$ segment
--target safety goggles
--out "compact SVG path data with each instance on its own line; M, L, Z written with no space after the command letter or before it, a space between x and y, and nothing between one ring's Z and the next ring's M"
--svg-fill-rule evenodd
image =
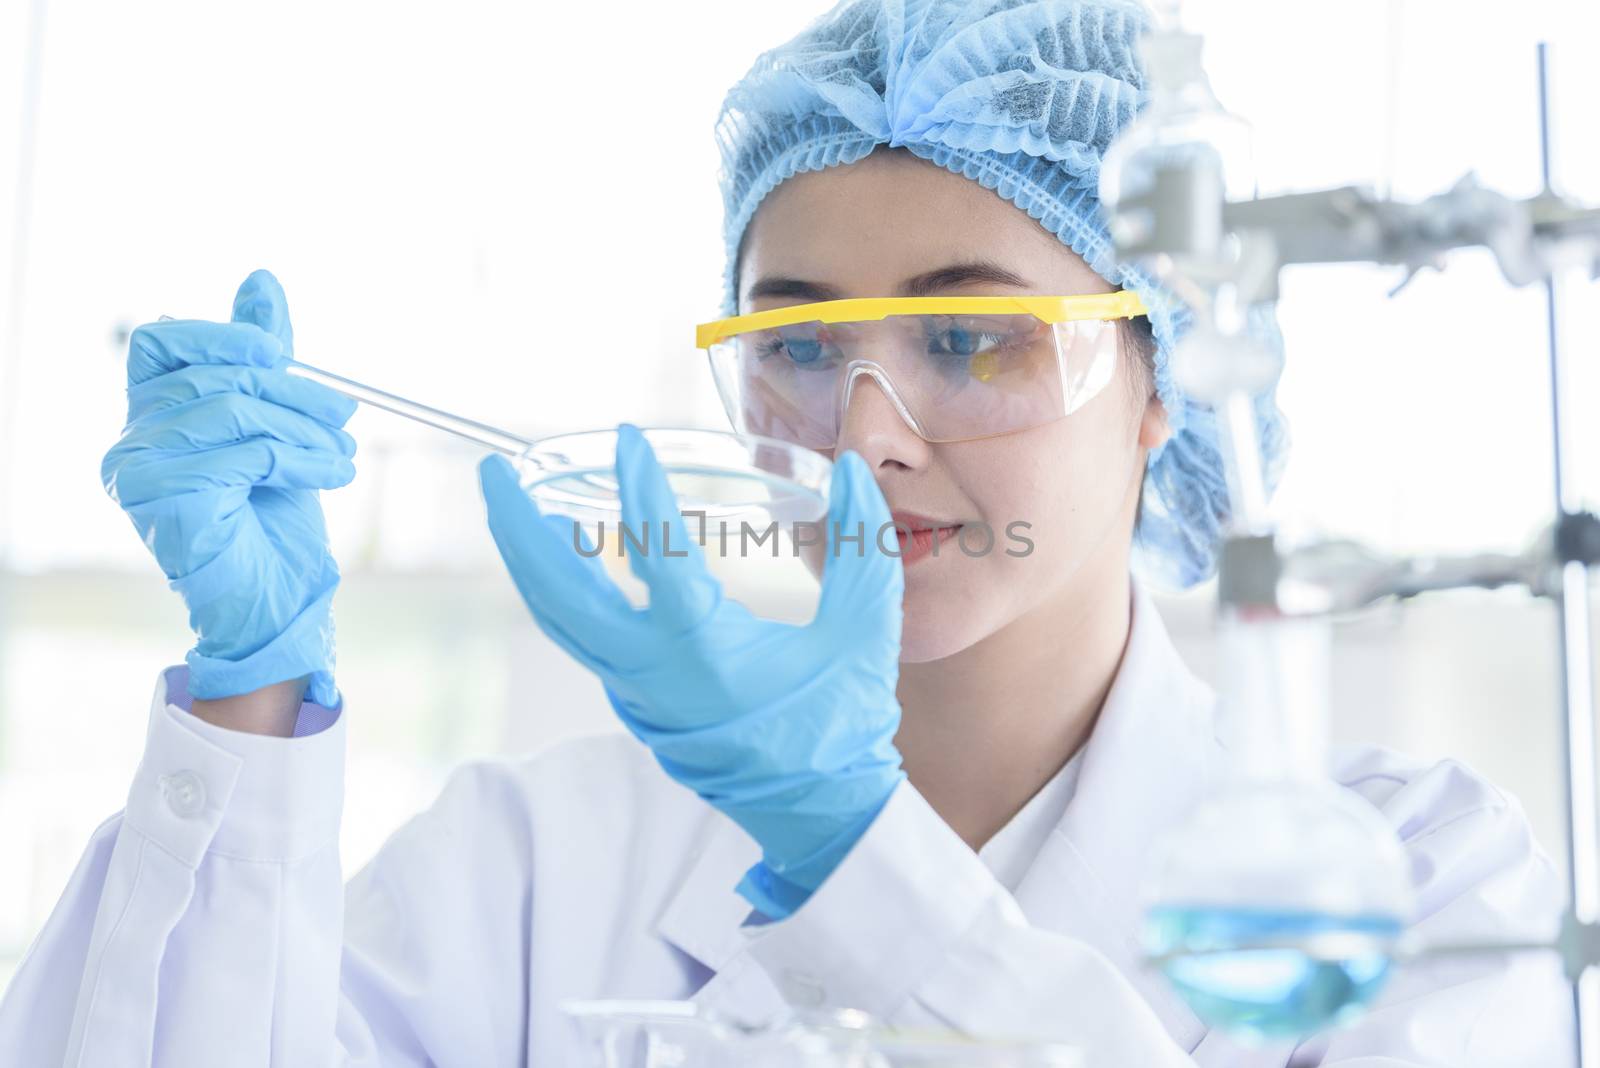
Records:
M868 378L878 386L908 426L930 443L969 440L1026 430L1070 415L1098 396L1113 379L1120 349L1115 321L1147 313L1139 297L1129 290L1070 296L864 298L810 303L717 320L697 327L697 346L706 350L721 399L734 428L822 450L835 446L854 388Z

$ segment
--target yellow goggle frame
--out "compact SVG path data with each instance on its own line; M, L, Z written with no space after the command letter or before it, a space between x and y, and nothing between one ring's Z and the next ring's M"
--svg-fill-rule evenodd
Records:
M808 303L720 319L696 326L696 348L707 349L729 337L748 332L811 322L835 323L880 320L891 316L937 314L962 315L1029 314L1048 324L1075 321L1108 320L1137 317L1148 313L1139 295L1126 289L1108 293L1061 296L961 296L854 298Z

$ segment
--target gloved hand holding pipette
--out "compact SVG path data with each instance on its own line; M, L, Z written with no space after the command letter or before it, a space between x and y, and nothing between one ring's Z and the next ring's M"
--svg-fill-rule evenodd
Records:
M827 531L866 532L857 542L831 536L816 617L804 627L762 620L725 596L684 526L665 475L640 431L626 424L619 430L616 463L625 526L649 534L651 551L629 553L631 568L651 591L648 608L634 610L595 558L575 553L571 520L539 514L507 460L492 455L479 467L491 531L514 580L542 630L600 677L622 722L652 749L663 769L739 823L763 849L763 860L746 875L738 891L768 918L782 919L798 908L848 854L904 777L893 739L901 718L896 694L903 588L901 561L875 547L873 534L891 522L883 497L861 457L848 451L834 463ZM669 545L688 549L661 552L663 524L671 526Z
M197 644L189 654L191 696L211 700L247 693L277 682L309 677L307 696L318 704L337 706L331 603L340 575L328 545L318 491L347 485L354 477L355 440L343 430L357 403L317 383L291 377L281 370L292 355L292 333L283 289L268 271L256 271L237 291L231 323L165 320L137 328L129 342L127 426L102 463L102 479L187 605Z

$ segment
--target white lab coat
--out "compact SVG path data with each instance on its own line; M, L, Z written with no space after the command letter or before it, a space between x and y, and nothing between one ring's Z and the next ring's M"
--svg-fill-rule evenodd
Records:
M1402 970L1361 1024L1289 1049L1245 1050L1206 1028L1138 957L1140 869L1154 835L1192 807L1217 768L1212 692L1184 668L1149 598L1135 587L1131 641L1092 737L1061 785L1046 789L999 838L1022 861L1014 893L960 840L909 784L900 787L864 838L807 905L786 921L756 927L733 887L758 853L742 831L665 776L638 744L622 734L568 742L522 761L475 764L458 771L433 807L408 824L343 888L336 845L342 798L343 717L307 705L294 740L232 734L188 715L176 668L157 686L146 748L123 813L101 826L0 1007L0 1063L9 1067L86 1066L561 1065L579 1062L556 1004L565 997L688 998L754 1020L796 1005L856 1006L903 1024L1051 1038L1083 1047L1088 1067L1239 1066L1568 1065L1570 998L1548 958L1453 959ZM1425 767L1383 750L1341 751L1335 777L1379 808L1402 837L1413 863L1421 933L1441 940L1551 935L1563 895L1517 804L1454 761Z

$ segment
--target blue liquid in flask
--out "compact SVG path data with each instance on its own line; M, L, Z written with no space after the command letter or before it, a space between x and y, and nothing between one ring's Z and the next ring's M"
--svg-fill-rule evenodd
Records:
M1207 906L1164 906L1151 909L1147 917L1147 948L1152 955L1187 954L1162 962L1162 971L1195 1013L1208 1023L1245 1039L1263 1041L1296 1038L1345 1022L1359 1014L1379 992L1393 968L1389 950L1404 929L1401 919L1383 915L1342 916L1313 912ZM1258 942L1317 939L1323 944L1315 951L1296 948L1246 948Z

